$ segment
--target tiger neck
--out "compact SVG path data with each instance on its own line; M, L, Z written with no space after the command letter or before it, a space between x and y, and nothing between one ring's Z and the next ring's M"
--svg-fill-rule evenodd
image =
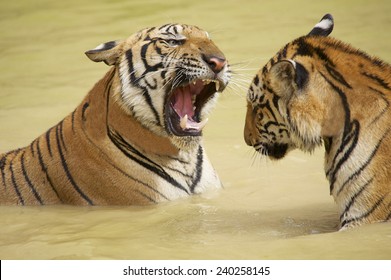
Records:
M107 118L106 123L108 136L113 141L119 141L126 145L131 145L147 154L154 154L160 156L176 156L180 150L171 143L170 139L156 134L146 128L137 120L126 112L120 105L118 101L116 101L116 94L115 89L119 87L113 86L110 91L107 92Z

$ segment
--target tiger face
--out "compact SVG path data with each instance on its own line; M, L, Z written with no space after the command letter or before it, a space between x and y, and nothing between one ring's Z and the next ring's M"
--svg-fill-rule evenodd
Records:
M312 36L318 37L325 37L330 34L333 28L332 16L328 14L312 29L310 33L286 45L262 68L258 71L249 88L247 96L247 111L244 132L244 138L246 143L262 154L268 156L272 159L281 159L290 151L296 148L311 152L318 146L322 144L322 137L335 132L338 128L330 116L340 115L336 108L335 104L328 104L323 93L325 89L321 80L321 75L308 74L321 63L312 59L308 52L318 50L312 50L305 46L305 41Z
M116 65L120 81L117 99L125 110L134 117L145 127L162 136L169 137L174 145L180 148L192 147L198 143L210 111L215 103L219 93L226 87L230 78L229 66L224 55L209 37L208 33L194 26L175 24L169 24L158 27L144 29L123 41L114 41L103 44L92 50L86 52L87 56L94 61L103 61L109 65Z
M268 156L272 159L279 159L284 157L288 151L294 148L295 146L291 139L286 123L279 109L279 96L275 94L275 90L271 86L271 81L267 71L260 71L253 80L247 95L247 109L244 133L244 137L245 141L249 146L253 146L255 150L264 155Z

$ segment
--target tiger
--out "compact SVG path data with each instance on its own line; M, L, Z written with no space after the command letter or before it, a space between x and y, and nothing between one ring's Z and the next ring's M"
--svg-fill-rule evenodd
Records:
M224 54L211 39L208 32L196 26L172 23L156 27L144 28L126 39L106 42L84 53L90 60L107 64L111 68L93 87L75 110L28 145L0 155L0 205L43 205L64 204L85 206L108 205L145 205L166 202L211 190L222 188L221 180L208 158L203 143L202 131L220 94L226 87L231 77L230 66Z
M391 217L391 112L390 108L391 96L391 65L352 46L337 39L328 36L334 28L334 20L331 14L326 14L307 35L297 38L287 44L257 72L250 85L247 94L247 108L244 129L244 139L247 145L251 146L258 152L273 160L279 160L292 150L297 149L311 153L316 148L323 145L325 149L324 162L325 175L329 183L330 193L336 204L339 216L339 229L343 230L370 223L389 221Z

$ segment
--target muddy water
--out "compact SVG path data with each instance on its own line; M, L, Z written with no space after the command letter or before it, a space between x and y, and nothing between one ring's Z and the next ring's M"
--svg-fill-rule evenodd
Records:
M204 134L208 154L224 183L225 189L158 206L142 207L105 207L83 208L63 206L39 207L0 207L0 259L241 259L391 259L391 224L376 224L345 232L337 232L338 216L323 173L322 148L311 155L294 152L281 162L272 162L261 158L245 145L242 137L246 90L255 71L262 65L286 42L307 32L328 11L335 16L335 29L333 35L390 62L391 1L311 1L198 1L182 3L176 0L158 1L116 1L90 0L86 1L0 0L0 152L25 145L73 110L89 89L107 70L106 66L90 62L82 53L103 42L125 37L143 27L159 25L168 22L182 22L198 25L209 31L215 41L226 54L237 73L230 89L222 95L219 103L211 117Z

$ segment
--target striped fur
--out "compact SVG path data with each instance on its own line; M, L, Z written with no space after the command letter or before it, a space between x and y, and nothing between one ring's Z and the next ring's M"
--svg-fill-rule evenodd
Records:
M340 213L340 225L343 229L361 224L391 220L391 112L390 108L391 96L391 66L386 63L334 38L326 37L333 29L332 17L327 15L328 24L319 24L306 36L298 38L284 46L256 75L248 91L248 104L244 134L246 143L265 155L275 159L283 158L290 150L298 148L304 151L311 151L324 143L325 149L325 172L330 184L330 193L334 197Z
M202 142L202 126L218 95L226 86L230 76L228 64L223 54L210 39L206 32L194 26L174 24L169 24L159 27L144 29L125 40L105 43L85 53L91 60L113 65L106 75L95 85L77 108L59 123L33 141L29 146L0 155L0 205L40 205L53 204L94 205L139 205L169 201L222 186L218 176L208 160Z

